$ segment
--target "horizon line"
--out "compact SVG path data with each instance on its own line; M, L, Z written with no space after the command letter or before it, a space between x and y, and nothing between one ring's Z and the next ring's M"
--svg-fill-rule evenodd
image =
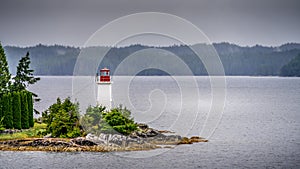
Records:
M250 48L258 46L265 47L272 47L274 48L279 47L285 45L291 44L300 45L300 42L288 42L282 43L279 45L265 45L261 44L249 45L241 45L234 43L224 41L222 42L212 42L211 44L205 43L186 44L178 44L162 45L154 45L138 43L134 43L126 45L114 46L107 46L103 45L93 46L88 46L82 47L73 45L59 44L45 44L39 43L35 45L21 46L8 44L8 45L1 46L5 47L9 47L28 48L40 46L52 47L57 46L67 47L76 48L81 48L79 49L86 48L98 47L117 48L124 48L134 46L154 47L159 48L171 47L182 46L192 46L201 44L203 45L207 45L226 44L235 45L241 47L248 47ZM0 42L1 44L1 40Z

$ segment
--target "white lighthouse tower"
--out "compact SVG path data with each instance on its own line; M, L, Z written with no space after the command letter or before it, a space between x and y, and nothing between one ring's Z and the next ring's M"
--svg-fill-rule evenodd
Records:
M105 106L109 111L111 108L112 97L111 88L110 71L109 69L105 68L100 70L100 76L97 72L96 82L98 86L97 97L97 104L100 105Z

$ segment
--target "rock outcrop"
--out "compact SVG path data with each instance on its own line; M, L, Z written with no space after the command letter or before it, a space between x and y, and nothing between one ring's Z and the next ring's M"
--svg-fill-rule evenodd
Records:
M127 136L119 134L106 134L102 133L98 134L93 134L89 133L86 137L80 137L72 139L48 138L32 138L16 140L0 141L0 150L25 151L99 151L103 152L110 151L124 151L143 150L147 150L164 147L171 147L175 145L182 144L190 144L198 142L205 142L209 141L197 136L189 138L173 134L172 132L166 131L161 132L157 130L150 128L144 124L138 124L138 130L134 132Z
M100 133L99 135L91 134L91 133L86 136L86 139L99 145L104 145L120 147L132 147L148 145L171 145L186 144L190 144L198 142L205 142L209 141L200 137L196 136L190 138L184 137L182 137L178 135L172 134L172 132L166 131L161 132L152 128L150 128L145 124L138 124L138 130L130 134L131 135L126 136L119 134L108 134ZM166 135L162 133L167 133L167 135Z
M19 132L23 131L22 130L14 129L7 129L0 131L0 134L11 134Z

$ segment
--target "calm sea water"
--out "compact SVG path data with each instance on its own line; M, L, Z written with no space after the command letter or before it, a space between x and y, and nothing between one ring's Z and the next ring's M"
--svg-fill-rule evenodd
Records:
M210 115L209 121L213 121L204 126L212 106L212 91L208 77L180 77L176 78L168 77L114 77L113 90L113 99L115 105L122 103L132 110L132 114L136 121L145 122L152 127L160 129L170 129L182 135L189 136L203 134L207 137L212 134L209 138L209 142L190 145L183 145L170 149L160 149L152 151L110 153L95 153L91 152L69 153L34 152L0 152L0 168L300 168L300 78L260 77L226 77L226 97L223 111L216 115ZM43 111L59 97L63 98L67 96L76 97L80 101L82 111L88 104L95 104L93 77L82 77L80 82L70 77L42 77L41 81L30 89L41 96L42 101L35 106L38 110Z

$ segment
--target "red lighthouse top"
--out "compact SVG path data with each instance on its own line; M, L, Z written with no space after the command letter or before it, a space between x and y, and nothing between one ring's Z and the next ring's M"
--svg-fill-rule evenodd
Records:
M106 68L104 68L100 70L100 82L99 80L100 84L102 82L108 82L109 84L110 80L110 70Z

